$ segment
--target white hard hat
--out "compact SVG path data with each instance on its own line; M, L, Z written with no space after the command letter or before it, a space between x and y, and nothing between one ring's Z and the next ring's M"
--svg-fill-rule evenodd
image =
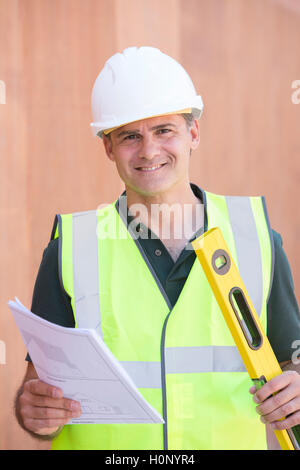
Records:
M117 53L107 60L104 67L98 76L93 87L91 99L93 119L91 124L94 134L101 137L103 132L108 133L116 128L132 122L151 117L173 113L186 112L193 112L195 119L199 118L203 109L203 104L201 96L197 95L193 83L185 70L179 63L156 48L150 47L131 47L126 49L121 53Z

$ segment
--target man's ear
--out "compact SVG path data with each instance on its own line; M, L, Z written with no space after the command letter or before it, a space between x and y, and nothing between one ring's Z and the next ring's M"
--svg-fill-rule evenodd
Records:
M198 146L200 141L200 134L199 125L199 121L195 119L189 131L190 132L191 140L191 150L195 150Z
M115 161L113 153L113 146L111 136L107 136L103 134L102 138L104 147L105 149L106 154L111 161Z

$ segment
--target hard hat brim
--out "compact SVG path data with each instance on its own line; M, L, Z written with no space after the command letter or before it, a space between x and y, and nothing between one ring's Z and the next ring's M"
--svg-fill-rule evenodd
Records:
M111 123L112 125L110 126L106 124L106 126L102 125L105 123L97 122L93 122L89 125L92 127L93 134L98 136L102 138L104 133L106 136L118 128L119 128L131 123L139 121L144 119L161 116L174 114L193 113L195 119L200 119L203 109L203 102L201 96L194 97L194 102L197 101L193 106L178 107L170 110L160 110L163 112L152 112L140 114L139 116L135 115L130 119L125 122L120 119L119 122L117 121Z

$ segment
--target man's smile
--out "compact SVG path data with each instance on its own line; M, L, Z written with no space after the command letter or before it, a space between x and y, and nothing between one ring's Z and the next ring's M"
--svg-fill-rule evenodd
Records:
M140 166L135 168L136 170L146 172L151 172L156 171L160 169L167 164L165 163L160 163L162 164L158 164L150 166Z

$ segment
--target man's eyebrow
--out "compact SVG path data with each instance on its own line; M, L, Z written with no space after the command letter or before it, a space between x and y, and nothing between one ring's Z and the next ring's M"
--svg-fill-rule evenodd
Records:
M162 123L164 124L157 125L152 127L150 130L155 130L167 127L178 127L173 123Z
M138 133L141 131L138 129L132 129L130 130L124 130L117 134L117 138L121 137L125 135L136 134L134 133ZM151 129L150 127L151 132L153 130L157 130L162 128L171 127L176 127L176 125L172 123L164 123L152 127Z
M124 135L135 134L133 133L137 133L140 131L137 129L133 129L131 130L124 130L117 134L117 138L118 138Z

